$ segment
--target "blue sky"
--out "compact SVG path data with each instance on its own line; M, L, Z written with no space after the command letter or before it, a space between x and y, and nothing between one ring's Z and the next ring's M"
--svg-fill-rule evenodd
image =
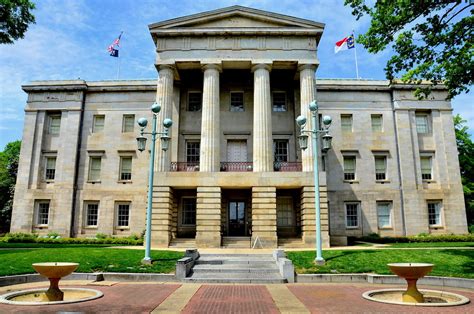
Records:
M156 79L157 73L153 65L154 59L154 45L148 31L148 25L155 22L237 4L317 21L327 24L319 47L318 56L321 64L316 75L321 78L355 78L354 54L352 50L334 54L334 43L350 34L353 29L356 33L366 32L370 21L366 18L356 21L349 8L343 6L343 0L262 0L258 1L204 0L82 0L42 0L36 1L36 23L30 27L24 39L18 41L13 45L0 45L0 150L10 141L21 139L26 96L20 85L33 80L65 79L106 80L115 79L117 74L116 58L110 57L106 51L107 46L117 37L120 31L124 31L121 42L121 70L120 79ZM390 48L377 55L368 54L362 47L358 46L359 75L366 79L384 79L384 66L391 53ZM453 102L455 113L459 113L467 120L472 135L474 128L474 92L457 97Z

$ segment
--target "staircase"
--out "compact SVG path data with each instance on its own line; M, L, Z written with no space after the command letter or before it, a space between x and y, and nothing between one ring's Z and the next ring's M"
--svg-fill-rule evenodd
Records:
M278 238L278 248L303 248L307 247L303 242L301 238Z
M266 284L277 283L284 283L288 281L280 275L280 273L276 263L271 254L227 254L223 255L213 254L203 254L196 261L189 276L184 279L185 282L227 283L262 283Z
M172 239L170 244L169 245L170 248L184 248L188 249L192 248L196 248L196 242L194 238L175 238L173 239Z
M222 240L222 247L225 248L247 248L247 249L251 247L251 237L223 237Z

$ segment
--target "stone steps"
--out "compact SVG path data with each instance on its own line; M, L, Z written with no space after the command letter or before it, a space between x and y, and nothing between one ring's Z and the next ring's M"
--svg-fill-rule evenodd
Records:
M222 240L222 247L227 248L250 248L251 246L251 238L249 237L223 237Z
M224 255L212 254L203 254L196 262L191 272L190 276L184 279L187 282L229 283L284 283L287 281L281 276L275 261L271 255L267 254L228 254Z
M301 238L279 238L278 241L278 247L281 248L304 248L306 247L305 243L303 243Z
M169 247L180 248L196 248L196 242L194 238L174 238L176 239L172 239L170 245L169 243Z

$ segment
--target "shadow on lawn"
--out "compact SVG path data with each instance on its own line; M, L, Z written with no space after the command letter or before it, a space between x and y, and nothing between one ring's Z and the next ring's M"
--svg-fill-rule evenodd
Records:
M463 273L474 274L474 250L465 250L459 249L461 250L444 250L443 253L455 256L466 257L467 257L467 262L464 263L460 265L462 267Z
M331 260L343 257L346 257L355 254L360 254L361 252L373 254L378 252L374 250L357 250L349 251L351 250L347 250L345 251L341 251L337 253L336 254L336 255L325 258L326 261L331 261Z

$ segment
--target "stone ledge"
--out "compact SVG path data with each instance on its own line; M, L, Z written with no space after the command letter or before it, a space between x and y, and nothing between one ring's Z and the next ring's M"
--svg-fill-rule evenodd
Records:
M394 275L363 274L296 274L296 282L301 283L323 283L328 282L361 283L386 284L397 284L406 285L406 281ZM418 285L427 285L448 287L457 288L474 289L474 279L450 277L427 276L418 281Z

